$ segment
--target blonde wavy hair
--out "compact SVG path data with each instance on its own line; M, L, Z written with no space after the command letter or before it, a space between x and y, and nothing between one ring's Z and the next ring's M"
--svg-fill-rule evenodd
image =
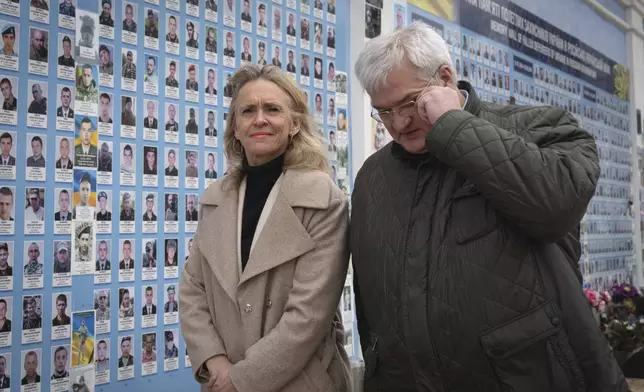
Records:
M251 82L261 80L272 82L284 91L291 99L289 114L293 121L292 126L297 128L298 132L291 138L285 152L284 161L284 169L305 169L327 171L327 161L324 151L322 139L318 132L313 117L310 112L305 94L295 83L291 78L278 67L271 65L261 67L250 63L241 67L233 76L231 80L231 85L233 89L232 100L229 108L227 122L224 137L224 144L225 154L230 161L231 166L224 181L232 181L238 185L244 175L243 161L245 157L245 152L239 140L235 137L237 110L237 98L242 87Z

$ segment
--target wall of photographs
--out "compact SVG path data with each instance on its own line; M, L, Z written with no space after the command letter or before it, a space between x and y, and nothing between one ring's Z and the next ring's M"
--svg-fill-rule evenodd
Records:
M454 1L453 19L459 18L457 24L436 16L437 10L420 8L419 4L391 4L394 28L416 20L427 23L443 36L449 45L454 67L462 79L470 82L485 101L502 105L513 103L532 105L550 105L567 109L596 138L601 162L601 176L595 195L581 224L582 254L580 263L586 286L605 291L616 282L633 282L635 271L633 240L634 223L631 208L631 137L629 121L630 111L629 102L625 99L628 92L628 72L624 66L620 65L544 20L509 1L479 2L472 0ZM377 150L386 141L382 131L372 124L373 149ZM555 39L550 43L541 40L543 34ZM367 4L366 20L374 19ZM522 30L520 26L527 26L531 30Z
M199 218L199 196L207 186L225 173L227 167L221 146L231 91L228 81L235 69L246 63L280 65L307 94L320 133L325 139L333 179L348 193L350 188L347 83L348 25L348 6L331 0L135 0L38 0L24 1L0 0L0 87L3 103L0 112L0 323L0 391L62 391L96 384L105 392L127 389L174 390L193 384L192 369L178 323L178 287L180 268L188 257Z

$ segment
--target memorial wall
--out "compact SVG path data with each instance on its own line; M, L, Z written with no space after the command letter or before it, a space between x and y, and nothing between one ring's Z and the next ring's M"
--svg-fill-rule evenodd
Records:
M631 109L628 99L629 87L629 70L593 47L592 43L571 35L513 2L505 0L408 0L384 5L394 8L388 13L394 17L389 24L396 28L414 21L421 21L431 26L444 37L449 47L454 67L460 78L471 83L483 100L496 104L552 105L568 110L584 128L595 136L601 164L601 176L595 195L581 224L582 256L579 264L586 286L598 290L608 290L615 283L634 282L635 264L641 262L634 258L634 219L631 206L631 180L632 140L630 123ZM379 8L384 6L381 0L367 0L365 7L365 38L380 34ZM373 121L371 125L371 150L375 151L388 142L388 134Z
M293 78L306 93L321 136L325 138L331 174L339 187L349 193L349 152L346 59L348 41L344 35L349 16L338 14L348 6L335 4L335 0L160 0L123 1L119 0L0 0L0 89L2 96L0 127L0 391L135 390L171 391L185 388L197 390L178 322L178 287L181 267L188 257L199 218L199 196L209 184L225 174L227 167L221 144L233 88L228 84L235 69L246 63L278 65Z

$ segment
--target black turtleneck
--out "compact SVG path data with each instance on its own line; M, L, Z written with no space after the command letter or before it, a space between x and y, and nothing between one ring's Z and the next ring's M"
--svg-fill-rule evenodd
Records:
M284 159L284 153L278 157L267 163L257 166L251 166L244 160L244 168L246 176L246 186L242 217L241 242L241 254L242 272L245 268L248 260L253 239L258 222L263 209L270 192L283 171Z

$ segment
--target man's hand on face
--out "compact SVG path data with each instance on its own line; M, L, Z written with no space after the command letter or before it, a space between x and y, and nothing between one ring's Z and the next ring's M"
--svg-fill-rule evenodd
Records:
M460 110L462 106L460 100L460 92L452 88L443 86L428 86L421 94L416 103L417 109L421 118L428 122L432 125L435 124L442 115L451 110Z

